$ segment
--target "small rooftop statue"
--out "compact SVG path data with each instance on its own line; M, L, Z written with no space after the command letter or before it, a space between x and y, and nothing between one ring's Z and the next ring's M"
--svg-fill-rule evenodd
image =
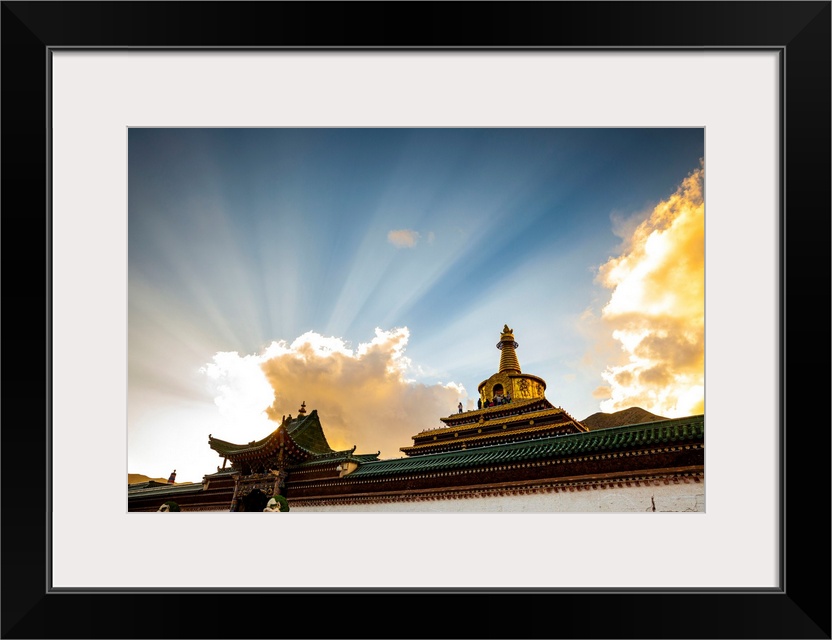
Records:
M170 475L168 479L168 483L171 484L175 483L176 474L176 470L174 468L174 470Z

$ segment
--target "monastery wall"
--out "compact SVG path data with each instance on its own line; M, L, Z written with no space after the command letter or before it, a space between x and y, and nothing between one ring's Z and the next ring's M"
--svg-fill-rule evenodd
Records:
M610 512L614 513L653 512L705 512L705 502L704 483L660 484L602 489L589 489L518 495L510 495L438 500L419 500L380 502L361 504L335 504L328 506L291 506L291 512L371 512L404 513L427 512L458 513L492 513L496 512L517 513L541 513L560 512L591 513Z

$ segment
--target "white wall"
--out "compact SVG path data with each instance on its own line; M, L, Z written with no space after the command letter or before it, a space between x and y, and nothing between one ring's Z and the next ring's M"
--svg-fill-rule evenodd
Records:
M316 507L291 506L291 512L371 512L402 513L422 512L481 513L507 512L511 513L592 512L705 512L705 492L704 483L683 483L677 484L659 484L625 487L586 489L532 494L422 501L408 501Z

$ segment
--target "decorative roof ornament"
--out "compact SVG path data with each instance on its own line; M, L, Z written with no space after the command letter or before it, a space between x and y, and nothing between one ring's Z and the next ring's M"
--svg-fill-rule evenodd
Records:
M299 414L302 415L306 414L306 408L305 401L303 401L299 410L298 411Z
M521 371L515 350L520 346L514 339L513 330L506 324L503 329L500 340L496 346L501 352L499 372L513 372L520 373Z
M263 512L288 512L290 509L288 501L284 496L278 494L269 499L266 508L263 509Z

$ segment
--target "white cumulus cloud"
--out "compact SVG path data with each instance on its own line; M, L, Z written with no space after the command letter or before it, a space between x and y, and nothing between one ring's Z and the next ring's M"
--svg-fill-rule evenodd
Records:
M412 363L404 354L411 334L406 326L389 330L376 329L373 338L353 349L341 338L324 336L310 330L290 343L285 341L273 342L259 355L240 356L236 353L218 353L202 371L215 383L216 403L227 415L248 422L246 427L234 425L235 433L218 436L231 441L251 439L251 428L258 429L258 437L266 436L287 415L295 416L304 401L307 412L317 410L330 446L339 451L357 445L357 453L373 453L380 450L382 458L401 457L400 447L412 446L412 436L424 430L442 426L439 418L456 412L457 403L461 400L465 403L467 395L463 386L454 382L426 385L407 378L407 373L413 371ZM272 422L263 422L266 415Z

